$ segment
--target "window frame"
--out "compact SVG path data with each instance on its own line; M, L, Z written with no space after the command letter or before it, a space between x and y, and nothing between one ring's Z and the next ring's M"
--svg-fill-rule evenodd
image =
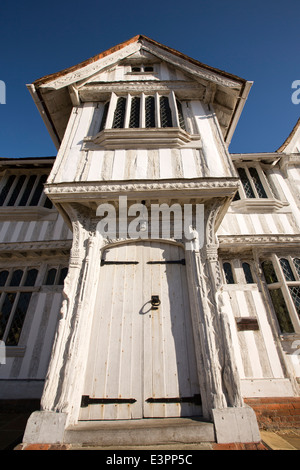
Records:
M254 268L252 260L241 258L227 259L224 258L222 261L223 280L224 286L230 287L231 286L243 286L243 290L246 286L257 286L257 279ZM235 283L227 283L226 278L224 267L224 263L229 263L231 267L232 276ZM248 282L245 274L243 266L246 262L249 266L253 282ZM246 288L251 289L251 287Z
M8 294L15 294L11 309L9 313L4 328L3 336L0 339L6 343L10 333L11 327L13 323L20 298L23 293L27 293L31 295L29 299L20 330L19 338L16 344L6 344L6 348L12 348L19 347L24 325L26 321L27 314L30 307L30 303L32 299L32 294L39 291L40 270L40 266L32 265L28 266L1 267L0 272L8 271L8 276L4 285L0 287L0 309L1 311ZM29 271L36 270L37 272L34 285L30 286L25 286L25 282ZM22 275L19 284L15 286L10 285L13 275L16 271L21 271Z
M102 102L102 116L99 116L99 132L95 135L85 137L83 148L86 150L96 148L114 149L123 148L155 148L159 147L166 148L177 148L193 141L200 141L200 134L193 134L192 123L188 114L188 108L185 101L180 101L175 95L174 91L166 92L138 93L117 94L113 92L110 95L110 99ZM160 101L161 97L167 97L172 121L172 127L163 127L161 124L161 112ZM131 106L132 100L136 97L140 98L139 127L130 127ZM113 127L116 107L120 98L126 98L124 115L121 120L123 123L122 127ZM154 101L154 106L155 122L154 126L146 127L146 99L151 96ZM178 103L181 103L181 109L178 109Z
M236 171L239 178L239 188L232 202L232 207L238 209L240 208L251 211L251 210L260 211L271 210L275 211L280 210L285 206L289 205L285 197L279 189L275 191L272 186L272 182L270 182L270 176L268 173L269 168L266 168L264 164L256 161L250 162L237 161L235 164ZM245 190L238 172L239 168L245 170L247 179L248 179L251 189L255 197L247 197ZM260 197L254 182L253 177L250 173L250 168L254 168L257 172L262 187L267 197Z
M254 198L247 197L243 184L240 181L239 190L239 195L241 199L254 199L258 200L269 199L274 199L274 195L268 181L266 176L260 164L256 162L250 162L252 163L246 162L248 163L238 163L236 166L237 173L239 168L241 168L245 170L247 178L250 184L252 190L254 194ZM260 197L255 184L253 180L253 176L251 175L249 169L253 168L257 171L259 179L265 193L266 193L267 197L265 198Z
M281 335L285 335L300 334L300 316L297 312L294 301L290 292L289 287L295 286L300 287L300 275L295 268L293 260L296 259L300 259L300 256L296 256L292 254L273 254L260 260L261 264L265 261L271 261L277 278L277 282L273 282L268 284L265 278L263 267L262 270L268 291L273 290L280 289L282 293L288 312L294 331L295 332L282 332L277 317L276 312L274 307L275 316L278 326ZM280 262L280 259L287 259L294 275L295 281L287 281L285 277L283 269ZM271 305L274 305L271 298Z
M26 170L7 170L2 176L0 184L0 196L8 183L10 178L14 176L14 179L7 189L6 195L0 205L0 209L12 207L17 208L21 207L23 209L27 210L39 207L46 210L53 210L53 205L45 193L43 187L40 192L38 190L39 184L44 185L42 178L45 177L45 182L49 175L44 171L31 171L24 169ZM37 176L30 190L29 189L25 204L19 205L28 189L28 184L32 176ZM17 194L13 203L11 205L10 202L15 190L24 175L25 178ZM32 202L37 193L38 198L37 203L32 204ZM48 207L49 204L52 207Z

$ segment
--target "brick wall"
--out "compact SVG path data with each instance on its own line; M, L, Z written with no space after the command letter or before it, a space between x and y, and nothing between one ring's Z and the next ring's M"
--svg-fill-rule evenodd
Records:
M300 429L300 397L277 397L273 398L244 398L245 403L252 407L256 414L256 415L260 429L273 430L284 428L296 428Z

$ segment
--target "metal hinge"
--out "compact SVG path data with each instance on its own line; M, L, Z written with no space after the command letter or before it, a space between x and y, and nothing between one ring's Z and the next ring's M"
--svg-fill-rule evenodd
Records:
M148 261L147 264L179 264L184 265L186 264L185 259L180 259L182 260L164 260L152 261Z
M86 395L82 396L81 405L81 407L87 407L91 404L132 404L136 402L136 399L130 398L131 399L125 398L92 398Z
M106 265L136 265L140 263L137 261L107 261L102 259L101 262L101 266Z
M149 398L145 401L148 403L193 403L197 405L201 405L201 403L202 403L200 394L195 394L194 396L190 397L177 397L157 398Z

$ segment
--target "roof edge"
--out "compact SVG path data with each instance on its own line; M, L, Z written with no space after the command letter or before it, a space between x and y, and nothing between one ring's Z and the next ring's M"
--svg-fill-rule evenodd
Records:
M300 118L299 118L296 123L294 127L291 132L287 138L283 143L283 144L275 151L279 153L284 151L288 145L290 143L296 132L300 126Z
M144 35L139 34L126 41L112 47L78 64L54 73L45 76L38 79L33 82L33 85L37 88L47 83L79 69L89 65L115 52L116 52L133 43L145 41L170 53L175 55L180 58L188 61L194 65L219 74L227 78L243 84L247 82L247 80L235 75L214 67L210 66L188 56L168 46L166 46Z

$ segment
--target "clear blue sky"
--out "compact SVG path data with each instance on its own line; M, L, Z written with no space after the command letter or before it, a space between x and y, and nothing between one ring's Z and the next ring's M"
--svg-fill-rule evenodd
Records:
M202 62L254 82L247 102L230 147L231 153L275 151L288 136L300 115L300 105L293 104L291 100L292 91L291 85L294 80L300 80L300 0L226 0L152 0L148 2L138 1L54 0L47 2L33 0L21 1L1 0L0 11L0 79L6 83L6 105L0 104L0 157L35 157L56 155L56 150L25 85L43 76L74 65L138 34L143 34Z

